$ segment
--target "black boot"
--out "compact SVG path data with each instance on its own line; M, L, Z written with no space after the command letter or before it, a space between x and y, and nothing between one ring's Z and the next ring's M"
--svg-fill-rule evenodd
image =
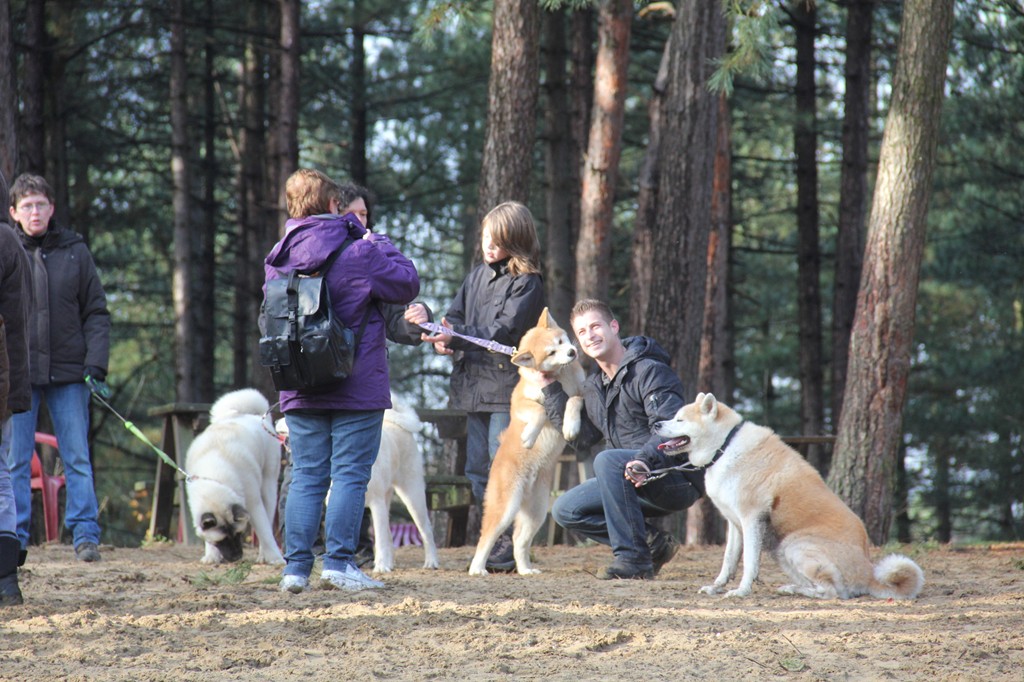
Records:
M374 561L374 545L373 540L370 535L371 519L371 514L368 508L364 508L361 523L359 537L355 553L355 563L360 568Z
M18 582L18 566L24 562L24 557L27 553L20 549L20 543L16 537L3 534L0 538L0 607L22 604L23 598Z
M514 555L514 548L512 540L512 535L510 530L506 530L502 535L498 537L487 559L485 566L488 571L495 572L510 572L515 570L516 566Z

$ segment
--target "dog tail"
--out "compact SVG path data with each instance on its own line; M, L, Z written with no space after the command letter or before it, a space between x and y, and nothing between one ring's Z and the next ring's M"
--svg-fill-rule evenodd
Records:
M893 554L884 557L874 566L874 574L869 587L870 594L876 598L889 599L914 599L919 595L924 583L924 574L921 568L912 560L904 555Z
M262 416L271 408L265 396L257 390L252 388L246 388L227 393L217 400L210 409L211 421L215 422L233 418L245 414Z

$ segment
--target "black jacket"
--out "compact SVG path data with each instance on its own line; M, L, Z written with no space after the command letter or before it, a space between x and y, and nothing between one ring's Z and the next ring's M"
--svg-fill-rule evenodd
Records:
M545 296L542 279L538 274L510 275L506 260L491 264L483 263L474 268L465 279L445 316L455 332L478 338L496 341L504 345L516 346L525 332L536 325L545 306ZM518 379L518 371L506 355L492 352L454 336L450 346L455 352L451 381L451 407L473 412L503 412L509 410L511 394Z
M669 365L670 357L652 338L641 336L623 338L626 354L614 377L609 380L600 369L588 376L584 389L585 409L580 435L569 444L578 449L588 448L604 436L608 448L638 450L637 459L645 462L652 470L682 464L682 458L665 456L657 448L665 439L652 433L655 423L671 418L686 402L682 395L683 387L678 377ZM545 408L550 420L561 430L567 396L558 382L545 387Z
M34 302L30 308L29 342L31 384L39 385L83 382L84 367L97 367L105 374L108 366L110 321L105 295L92 257L82 237L71 230L50 228L41 238L34 238L17 229L29 259Z
M0 219L0 319L5 327L6 341L6 354L9 361L9 394L7 398L7 409L14 413L27 412L31 407L31 385L29 379L28 332L28 317L32 296L29 280L30 273L28 260L14 229L4 221ZM0 422L7 416L0 411Z

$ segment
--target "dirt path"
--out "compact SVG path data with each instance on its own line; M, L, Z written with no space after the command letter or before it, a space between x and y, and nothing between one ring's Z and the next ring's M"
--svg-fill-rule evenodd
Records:
M77 564L69 546L34 547L22 582L27 604L0 611L0 680L466 680L747 680L777 678L805 680L1007 680L1024 681L1024 544L969 550L908 548L926 572L924 595L910 604L862 599L824 602L774 594L783 579L770 559L752 597L733 601L696 592L718 572L721 548L683 549L655 582L601 582L592 576L610 557L605 548L535 548L539 576L498 575L472 579L465 572L472 548L442 549L442 570L423 571L421 551L408 547L397 550L397 571L385 577L386 590L355 593L314 590L295 596L277 591L278 569L257 565L238 585L225 582L229 569L200 566L201 549L169 546L142 549L104 548L103 563Z

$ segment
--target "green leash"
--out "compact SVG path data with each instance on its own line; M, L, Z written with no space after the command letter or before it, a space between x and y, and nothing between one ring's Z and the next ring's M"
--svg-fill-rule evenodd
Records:
M130 421L117 412L104 397L90 386L90 389L94 397L122 422L127 430L152 449L159 457L163 462L177 471L184 477L186 481L190 481L194 478L181 468L177 464L169 455L149 440L143 432Z

